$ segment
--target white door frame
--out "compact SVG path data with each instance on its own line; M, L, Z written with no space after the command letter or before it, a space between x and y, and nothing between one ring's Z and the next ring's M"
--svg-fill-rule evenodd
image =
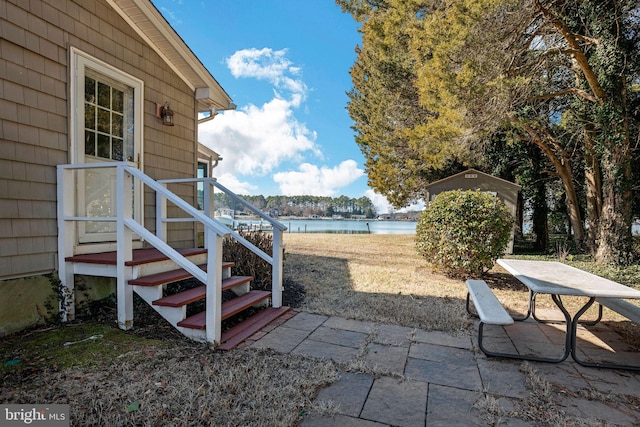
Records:
M84 96L85 72L87 68L110 79L121 83L133 89L133 156L129 160L131 165L142 169L143 161L143 122L144 82L76 48L70 47L70 143L70 160L73 165L88 162L103 161L98 158L85 159L84 134L84 117L85 101ZM81 244L91 244L92 249L96 249L94 245L98 245L108 249L115 243L115 233L88 234L85 230L85 223L80 220L75 241L76 248ZM134 201L134 217L141 220L143 216L143 203L142 186L140 183L135 190L136 197ZM78 202L75 209L84 204L84 185L83 174L78 174L77 193ZM76 252L84 252L91 249L86 248ZM113 199L117 194L112 194Z

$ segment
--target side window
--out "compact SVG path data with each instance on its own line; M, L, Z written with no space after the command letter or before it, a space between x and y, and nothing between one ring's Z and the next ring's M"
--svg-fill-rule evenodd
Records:
M204 183L198 181L197 186L197 209L202 210L204 209ZM197 169L197 178L208 178L208 172L209 168L207 163L199 161Z

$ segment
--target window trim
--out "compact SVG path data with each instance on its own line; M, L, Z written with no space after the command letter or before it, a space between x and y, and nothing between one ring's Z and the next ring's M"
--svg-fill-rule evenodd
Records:
M80 142L84 133L84 122L79 119L79 109L84 108L84 94L79 89L79 81L85 77L84 71L87 67L110 78L133 87L134 91L134 113L133 117L134 125L134 145L138 148L133 150L140 155L139 164L143 165L143 145L144 137L143 133L144 123L144 82L100 60L89 55L75 47L71 47L71 73L70 96L70 140L71 144L70 155L70 163L77 164L84 155L84 147Z

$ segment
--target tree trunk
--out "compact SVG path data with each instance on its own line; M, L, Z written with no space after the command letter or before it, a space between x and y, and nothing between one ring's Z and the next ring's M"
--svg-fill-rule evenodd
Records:
M546 197L546 185L541 180L536 186L532 200L533 206L532 219L533 231L536 237L534 244L535 249L544 251L548 248L549 242L548 215L549 215Z
M549 231L548 220L549 212L547 200L547 188L545 180L543 178L541 152L538 150L531 150L531 158L533 182L531 198L532 208L532 226L536 239L534 243L534 249L542 251L547 251L549 244Z
M555 165L565 190L566 200L570 224L573 231L573 238L576 246L579 250L583 249L584 239L584 226L582 221L582 217L580 212L578 199L572 177L572 171L567 161L566 163Z
M617 141L609 141L602 156L602 185L603 191L602 208L597 242L596 263L607 264L626 265L632 261L633 250L631 229L632 223L632 179L628 115L625 114L620 131L625 137Z
M605 264L625 265L632 261L631 257L632 253L632 244L631 225L632 221L631 208L631 191L615 191L616 185L620 183L612 177L610 173L604 171L604 188L603 205L600 218L600 225L598 229L597 244L597 248L595 256L596 263Z
M594 152L593 130L593 126L589 124L585 128L584 132L585 152L585 168L586 196L587 246L591 254L595 255L597 248L597 242L598 232L600 225L600 217L602 210L602 183L600 165L597 156Z
M570 225L573 231L573 239L577 249L581 250L583 249L585 233L579 206L578 198L573 181L573 176L570 164L570 156L554 139L546 129L537 129L529 123L517 121L512 115L507 115L508 119L515 125L525 131L530 136L530 142L534 143L552 163L563 185L565 191L566 201Z

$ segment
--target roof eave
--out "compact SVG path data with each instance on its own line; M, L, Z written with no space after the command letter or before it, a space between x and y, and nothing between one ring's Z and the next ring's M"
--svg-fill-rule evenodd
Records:
M230 97L211 74L157 9L149 0L106 0L113 8L189 87L193 91L197 106L198 112L204 112L218 110L227 110L235 108Z
M483 172L473 168L471 168L466 170L447 177L431 183L426 185L425 187L427 190L432 187L454 179L462 175L470 173L477 173L490 178L504 183L518 189L518 190L522 188L521 185L512 182L489 174Z

